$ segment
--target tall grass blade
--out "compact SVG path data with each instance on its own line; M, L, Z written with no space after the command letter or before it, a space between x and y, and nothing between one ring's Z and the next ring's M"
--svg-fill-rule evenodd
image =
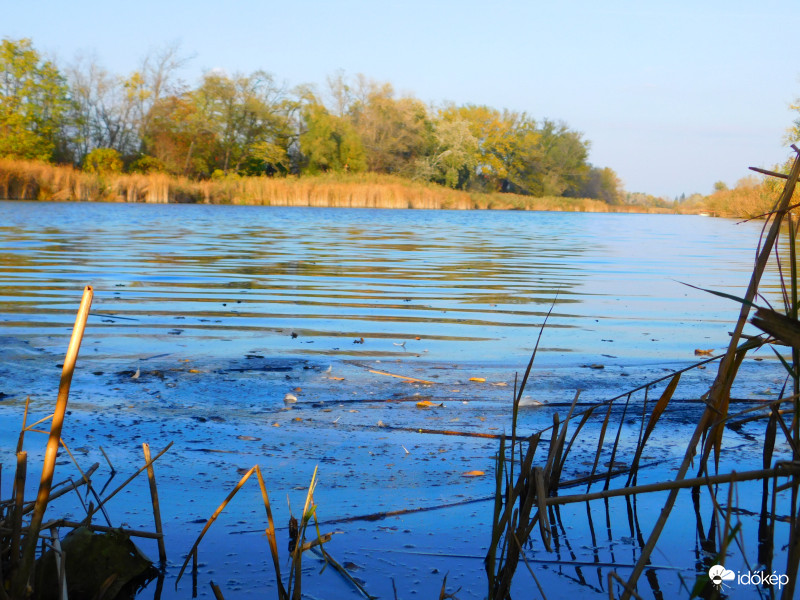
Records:
M270 502L267 491L260 468L257 464L255 470L266 511L268 527L265 532L268 540L278 587L279 600L288 600L288 595L283 584L280 568L280 563L276 537L275 528Z
M681 377L681 373L676 373L672 378L654 407L649 420L643 434L642 439L635 452L626 486L636 481L640 459L645 446L658 421L666 409L677 388Z

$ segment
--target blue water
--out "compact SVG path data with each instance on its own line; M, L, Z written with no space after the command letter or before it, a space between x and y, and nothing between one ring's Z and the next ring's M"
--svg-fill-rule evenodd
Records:
M540 362L579 362L603 353L621 360L671 360L691 357L695 348L722 348L739 309L736 303L684 286L681 282L741 295L748 282L761 225L694 216L564 213L500 211L429 211L174 205L0 202L0 328L3 334L36 342L39 346L64 345L84 285L91 284L96 292L88 332L101 343L98 352L116 356L176 352L215 356L259 352L274 355L323 355L333 357L409 357L519 365L526 360L548 311L552 308L540 350ZM776 273L770 272L765 286L775 285Z
M26 398L31 398L29 423L51 414L65 350L84 284L94 286L95 298L71 389L64 439L83 466L101 463L97 481L109 476L101 446L125 474L140 462L142 441L156 449L175 444L157 467L169 561L162 599L188 599L191 587L188 575L176 589L178 568L204 523L247 468L260 463L273 501L284 560L288 498L301 507L311 473L318 467L321 482L315 494L322 520L492 497L497 440L415 433L422 428L499 434L510 431L514 374L523 368L552 306L526 394L543 405L520 409L518 431L528 434L551 426L554 413L563 417L578 389L585 404L616 397L698 360L693 351L724 349L739 305L680 282L742 296L749 279L761 224L690 216L505 212L406 211L175 205L75 204L0 202L0 443L3 472L14 472L14 448ZM483 562L490 530L491 501L384 520L337 523L329 550L341 563L353 562L370 592L381 597L409 597L436 597L448 572L448 590L463 598L485 598ZM536 534L528 552L550 598L604 598L610 568L626 577L639 554L628 508L621 498L604 505L566 504L555 554L544 552ZM262 598L275 588L265 543L261 494L251 480L204 539L200 552L200 596L210 597L208 579L221 583L228 598ZM715 367L686 372L673 400L648 441L640 483L663 480L680 461L704 405L697 400L714 379ZM682 495L639 592L653 598L680 596L702 568L689 492ZM780 364L765 350L744 362L732 394L734 412L778 396L786 376ZM608 430L621 433L615 461L630 460L641 431L639 421L667 383L634 394L630 412L617 402ZM761 468L762 421L726 433L721 470ZM112 524L151 530L149 486L141 479L109 506ZM568 478L585 474L597 449L604 409L587 421L564 469ZM339 576L309 559L304 588L316 597L358 598ZM663 496L647 495L636 500L645 536L663 505ZM768 301L780 306L776 269L771 266L762 289ZM29 465L40 464L44 437L26 434ZM743 516L751 564L755 561L757 518ZM761 492L742 486L740 508L758 512ZM52 513L83 518L77 499L69 495ZM526 572L519 568L516 598L536 596ZM58 466L58 479L77 473L64 459ZM777 442L775 460L791 456L787 443ZM601 465L611 460L612 434L607 435ZM13 477L4 477L0 497L9 498ZM422 378L433 384L412 383L385 373ZM28 477L26 499L35 495L36 477ZM286 392L298 397L290 411L283 406ZM155 557L155 543L142 541L143 550ZM777 513L787 514L788 490ZM784 551L776 549L776 564L785 564ZM778 522L778 542L789 538ZM740 569L738 555L725 564ZM463 477L476 469L487 477ZM430 398L431 409L416 405Z

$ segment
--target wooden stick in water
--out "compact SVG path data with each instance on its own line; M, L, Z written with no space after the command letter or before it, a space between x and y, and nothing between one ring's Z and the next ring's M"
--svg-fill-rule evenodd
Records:
M734 472L727 474L667 481L650 484L605 490L591 493L546 498L546 505L557 505L581 502L586 502L599 499L622 496L630 496L644 493L683 489L693 487L756 480L778 476L797 476L800 472L800 468L790 462L776 468L741 472Z
M112 475L116 473L116 471L114 467L102 446L98 446L101 452L109 466L111 470Z
M24 434L26 427L27 417L29 408L30 400L30 396L27 396L26 399L25 408L23 416L23 421L22 428L18 440L17 451L16 449L17 454L23 451L24 439Z
M159 501L153 466L152 465L149 444L143 443L143 450L145 459L148 464L147 468L155 523L156 531L160 536L158 539L159 560L162 568L166 566L166 552L164 543Z
M211 580L210 584L216 600L224 600L224 597L221 590L218 585L217 585L212 581Z
M12 525L11 566L13 572L19 561L21 544L21 533L24 499L24 490L26 478L27 462L27 452L19 452L17 455L17 467L15 479L15 501L14 516Z
M113 527L83 523L64 519L58 519L45 524L49 527L66 527L70 528L85 527L90 530L104 533L117 532L133 537L138 537L146 539L159 539L162 534L147 531L127 529L128 528Z

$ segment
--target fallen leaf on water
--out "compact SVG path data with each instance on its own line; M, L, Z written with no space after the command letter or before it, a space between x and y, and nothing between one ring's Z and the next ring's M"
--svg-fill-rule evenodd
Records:
M241 435L237 436L237 439L245 441L259 441L262 439L261 438L245 435Z
M477 477L485 475L484 471L474 470L466 472L462 473L462 476L467 477Z
M276 427L280 427L280 424L276 422L271 426Z
M331 380L340 381L344 381L345 379L344 377L330 376L326 377Z
M713 349L704 350L702 349L695 349L693 353L697 356L709 356L713 354Z
M428 400L424 400L416 403L416 407L419 408L442 407L443 407L443 403L437 404Z
M192 373L201 373L201 371L197 369L190 369L189 372Z
M490 385L501 387L504 387L508 385L508 383L504 382L495 382Z
M600 364L592 364L588 366L592 369L604 369L604 365Z
M131 376L131 379L138 379L140 376L140 369L137 367L136 373Z
M297 421L302 421L302 418L300 417L296 417L292 420Z
M484 382L487 380L484 378L476 377L472 377L468 380L470 381L477 382Z

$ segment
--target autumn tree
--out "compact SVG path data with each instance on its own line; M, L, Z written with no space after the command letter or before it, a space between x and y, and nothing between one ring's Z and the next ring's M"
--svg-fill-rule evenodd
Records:
M0 44L0 155L14 158L48 160L53 159L62 142L65 119L70 105L64 78L51 61L43 59L33 47L30 39L13 40L5 39Z
M161 169L172 174L197 177L211 175L217 139L208 122L207 115L203 115L190 94L180 96L168 96L159 100L152 106L148 115L148 127L143 136L144 147L148 155L156 159ZM136 163L138 169L142 162L140 158Z
M94 57L78 57L66 70L72 104L69 141L75 163L82 163L85 157L95 148L110 148L116 150L127 163L142 159L146 150L146 134L152 131L150 120L160 111L152 109L165 98L180 96L186 88L177 75L188 59L181 56L177 45L171 45L151 52L142 59L138 68L127 76L120 76L109 73Z
M470 130L470 125L467 121L460 119L445 119L436 122L433 136L435 140L433 151L429 154L418 159L416 177L424 180L436 182L457 189L465 189L474 178L479 162L479 146L478 141Z
M238 75L231 77L225 74L213 72L207 73L198 89L191 93L194 104L205 117L207 130L213 132L217 140L217 151L214 158L214 167L224 172L230 170L239 171L244 166L263 172L288 171L287 149L293 136L288 117L288 102L284 88L278 85L270 74L263 71L257 71L248 76Z
M348 109L348 115L362 142L366 155L368 170L376 172L409 175L413 173L417 160L429 152L434 142L433 127L425 106L417 99L410 97L395 98L394 90L389 83L381 84L360 76L357 80L357 90L354 94L355 99Z
M123 167L123 162L119 154L116 150L109 148L96 148L87 155L83 163L83 169L87 172L94 173L100 175L108 175L120 173Z
M360 138L351 122L344 117L331 114L316 98L312 98L302 107L302 130L299 137L299 144L303 159L303 170L312 173L329 171L340 172L363 172L367 167L365 152Z
M537 140L534 129L535 123L524 114L477 105L448 105L440 110L436 122L437 129L458 122L465 124L475 144L471 148L475 155L470 159L475 165L467 186L488 191L512 191L520 157L534 146Z

